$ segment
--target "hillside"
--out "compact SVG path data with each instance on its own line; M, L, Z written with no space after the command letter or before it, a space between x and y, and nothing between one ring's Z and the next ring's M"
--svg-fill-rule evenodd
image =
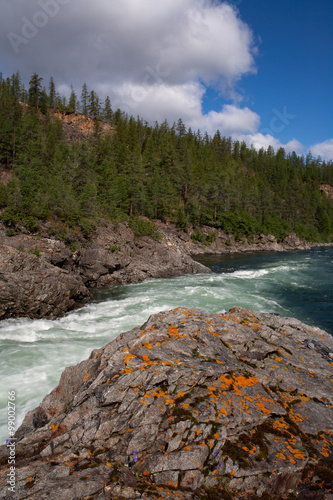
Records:
M79 240L88 241L93 229L102 217L115 221L130 221L134 216L173 222L185 232L190 225L199 226L206 225L234 235L236 239L261 234L273 234L280 242L291 232L309 241L328 242L332 240L333 216L333 203L330 194L333 184L333 165L316 159L309 155L305 158L286 153L282 148L275 152L272 147L258 151L223 135L219 130L213 137L186 128L181 119L173 125L166 123L149 125L140 118L130 117L119 110L113 110L108 99L103 105L95 92L82 94L80 103L73 94L68 104L51 85L49 94L41 86L41 77L33 75L27 92L17 74L0 82L0 161L1 169L0 202L1 218L12 234L21 226L38 233L40 221L53 224L55 237L64 237L68 244L75 244ZM77 111L78 103L83 113Z

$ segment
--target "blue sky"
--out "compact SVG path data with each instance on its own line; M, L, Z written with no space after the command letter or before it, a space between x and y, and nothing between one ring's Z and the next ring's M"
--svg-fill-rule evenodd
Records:
M14 0L0 0L0 69L6 77L19 70L26 84L34 71L43 76L46 88L52 75L59 91L68 95L72 83L79 97L84 82L103 99L109 94L114 109L118 107L135 116L139 115L151 123L167 119L170 124L181 118L187 126L213 135L217 129L224 135L243 140L257 148L272 146L305 155L310 148L315 157L320 155L327 160L333 159L333 128L331 124L331 113L333 101L333 0L232 0L225 2L214 0L113 0Z
M333 106L333 2L329 0L281 0L277 1L253 0L243 0L238 7L242 19L250 25L255 35L260 41L258 45L259 53L256 58L257 76L245 78L241 83L250 106L261 116L262 126L269 128L273 107L281 111L285 105L289 114L296 115L279 135L281 141L286 142L294 137L307 146L327 140L333 136L331 113Z

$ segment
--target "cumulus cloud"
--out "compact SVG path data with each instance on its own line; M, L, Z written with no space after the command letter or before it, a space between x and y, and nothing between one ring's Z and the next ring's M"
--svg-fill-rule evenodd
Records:
M312 153L315 157L319 157L319 156L324 160L329 161L333 161L333 138L320 143L314 144L310 149Z
M84 81L103 97L110 96L113 103L132 114L137 114L150 121L169 119L171 123L181 117L186 124L213 132L213 126L219 126L227 132L253 130L253 124L257 119L257 115L246 108L242 110L231 107L203 116L201 106L206 86L212 86L219 91L235 96L235 84L244 75L255 71L254 59L256 51L251 30L241 19L232 5L214 0L165 0L161 3L153 0L99 0L93 3L89 0L1 0L0 5L0 56L8 75L19 69L26 80L34 71L44 76L46 85L52 74L59 89L69 88L69 84L73 84L79 92Z
M94 3L89 0L39 0L31 3L21 0L3 0L1 7L1 55L8 54L12 56L12 71L22 65L28 69L33 65L43 74L54 68L60 80L69 69L72 78L76 76L84 81L88 79L93 83L120 83L126 81L141 83L147 66L154 68L158 65L164 69L166 83L181 84L199 79L208 84L214 82L221 85L227 81L232 82L254 69L252 33L247 25L242 22L230 5L209 0L166 0L159 2L151 0L98 0ZM9 34L26 35L22 31L28 22L34 24L43 23L42 16L38 19L38 12L43 12L48 19L44 26L38 27L35 35L30 37L28 43L20 44L15 48ZM53 16L47 14L45 10L50 3L58 6Z
M258 128L260 121L259 115L248 108L240 108L234 105L224 105L220 112L212 111L202 116L197 116L189 123L193 129L201 129L208 132L208 134L213 135L218 130L225 136L234 136L235 134L255 132Z
M259 132L254 134L242 135L237 136L239 140L244 140L249 146L253 145L254 148L258 150L262 148L265 150L270 146L272 146L276 152L279 148L284 148L287 153L290 153L294 151L298 154L302 154L304 151L304 146L297 140L293 138L293 139L286 143L283 143L278 139L269 134L263 134Z
M70 84L80 93L84 82L104 99L109 94L114 109L118 107L132 115L138 115L150 122L167 120L171 124L181 118L188 127L205 131L212 135L219 129L221 134L245 141L258 149L271 145L276 149L283 147L288 151L304 152L303 146L295 139L283 144L269 133L259 132L260 116L247 107L241 107L241 98L237 93L237 82L245 75L255 72L256 47L251 29L240 18L232 3L218 0L123 0L32 0L0 0L0 59L2 63L2 71L9 75L19 70L26 83L33 72L40 73L47 87L49 79L52 75L59 91L69 94ZM233 101L205 114L201 108L208 85ZM320 155L324 158L333 158L333 139L311 147L314 155Z
M125 82L113 89L113 106L118 107L131 114L142 116L150 122L156 121L161 122L167 119L171 124L181 118L186 124L194 118L201 116L201 102L202 96L205 90L200 84L193 82L175 85L168 85L164 83L146 86L129 82Z

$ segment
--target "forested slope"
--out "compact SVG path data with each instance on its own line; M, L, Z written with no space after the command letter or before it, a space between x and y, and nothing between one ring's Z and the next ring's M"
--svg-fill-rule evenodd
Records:
M40 221L48 221L50 235L65 239L69 244L79 238L88 238L94 227L102 217L138 223L138 216L145 216L151 219L172 220L185 230L189 222L195 226L206 225L219 228L238 237L262 233L271 234L282 240L290 231L311 241L333 241L333 205L329 190L333 185L333 162L326 163L309 155L305 158L286 153L282 148L275 152L272 147L258 151L230 138L223 137L219 131L212 137L186 128L181 119L171 126L166 122L150 125L139 117L135 118L113 109L109 97L102 103L96 93L83 85L80 101L72 88L69 101L58 95L52 78L47 89L42 87L42 78L34 74L26 91L18 73L9 78L0 80L0 163L1 167L0 200L1 217L11 235L22 225L30 231L38 231Z

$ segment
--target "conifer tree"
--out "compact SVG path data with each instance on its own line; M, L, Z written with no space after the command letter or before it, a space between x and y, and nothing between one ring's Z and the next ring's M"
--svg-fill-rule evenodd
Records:
M100 113L100 103L99 98L96 92L92 90L89 95L88 102L88 114L93 118L98 118Z
M104 106L103 117L103 118L106 122L111 124L112 120L113 113L112 112L111 104L109 96L107 96L105 100Z
M42 93L41 81L44 79L37 74L38 73L34 73L29 83L29 105L33 108L37 109L39 105L40 100Z
M53 78L51 75L49 86L49 107L53 109L55 107L56 95L56 90Z
M72 85L71 86L71 91L69 101L69 105L68 105L70 114L71 113L75 113L77 104L77 97L74 89Z
M81 95L81 99L82 113L85 115L89 114L88 113L88 98L89 96L87 87L86 83L84 83L82 89Z
M48 96L45 88L44 86L41 92L39 103L39 106L41 113L45 115L47 113L48 107Z
M15 73L17 74L12 75L11 80L11 92L14 98L15 102L17 102L20 100L22 89L22 83L21 78L19 72Z

